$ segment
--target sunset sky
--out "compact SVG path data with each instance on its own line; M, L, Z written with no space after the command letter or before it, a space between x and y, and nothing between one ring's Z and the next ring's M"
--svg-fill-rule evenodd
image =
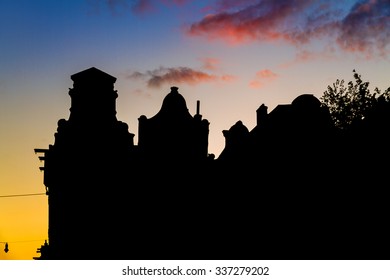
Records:
M191 115L196 114L196 101L200 99L200 114L210 122L209 151L218 157L224 146L223 130L228 129L240 119L250 130L256 126L256 110L263 102L270 111L279 104L288 104L300 94L311 93L318 97L337 79L353 80L353 68L362 75L362 79L369 82L372 90L376 87L382 90L390 87L390 0L331 0L321 1L299 0L211 0L77 0L57 1L43 0L0 0L0 249L0 259L31 259L47 237L48 215L46 196L2 197L6 195L44 193L43 174L38 167L43 166L33 148L46 148L53 143L58 119L69 117L70 99L68 92L73 86L71 75L91 67L95 67L117 78L114 88L118 91L117 118L129 125L129 131L135 134L134 140L137 145L138 119L141 115L152 117L159 111L163 99L170 91L170 86L177 86L186 100ZM3 242L8 242L10 250L6 255Z

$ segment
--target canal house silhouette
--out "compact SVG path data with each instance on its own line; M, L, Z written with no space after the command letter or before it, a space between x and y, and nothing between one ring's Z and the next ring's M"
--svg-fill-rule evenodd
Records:
M256 110L257 124L251 131L240 120L223 132L226 144L218 157L208 152L209 122L200 115L200 100L195 115L190 115L185 99L177 87L173 86L163 100L161 108L153 117L139 116L138 143L134 143L134 134L130 132L128 125L116 118L116 101L118 94L114 87L116 78L96 68L92 67L71 76L73 88L69 89L71 104L69 119L59 119L54 143L46 149L34 149L44 161L44 183L48 197L49 216L48 241L39 259L353 259L386 258L387 254L378 253L378 247L389 248L381 242L382 224L372 222L384 218L381 206L369 200L382 192L380 185L388 176L373 177L373 170L360 178L354 164L377 160L372 153L354 153L346 151L339 143L367 133L380 135L388 122L377 128L369 124L370 119L385 119L383 115L370 117L365 124L348 134L341 134L332 123L328 109L312 94L301 94L289 104L278 105L270 113L264 103ZM375 192L360 193L357 184L368 183ZM383 108L388 121L388 103ZM368 208L362 210L363 201ZM382 155L389 156L386 150Z

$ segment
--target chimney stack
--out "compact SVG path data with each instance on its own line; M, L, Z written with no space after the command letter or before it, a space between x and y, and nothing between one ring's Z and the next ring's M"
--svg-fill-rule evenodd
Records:
M266 121L268 114L267 109L269 108L263 104L256 110L257 116L257 126L261 125Z

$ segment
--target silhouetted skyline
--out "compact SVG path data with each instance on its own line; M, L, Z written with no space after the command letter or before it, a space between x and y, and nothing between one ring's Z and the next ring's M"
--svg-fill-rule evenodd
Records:
M369 223L386 217L381 204L386 190L382 183L388 179L387 164L381 165L380 157L389 157L389 152L377 146L376 142L389 140L384 133L390 127L390 103L386 101L361 122L346 130L335 128L328 109L312 94L301 94L289 104L280 105L270 112L263 103L257 109L257 126L250 131L240 120L223 132L226 140L224 149L219 157L208 153L209 122L198 113L189 114L185 99L174 85L164 99L159 112L149 118L143 115L139 118L139 142L135 143L126 123L117 119L115 111L118 94L114 86L116 78L96 68L92 67L70 76L74 83L69 92L71 103L69 119L59 119L55 142L46 149L36 149L44 161L44 182L49 200L49 242L40 248L42 259L373 259L388 258L387 254L377 250L375 246L387 247L382 230L386 224L382 222L376 229L360 227L361 223ZM264 229L255 222L266 213L268 226ZM102 250L97 244L104 239L109 240L110 250ZM244 223L245 227L232 227L232 221Z
M352 79L352 69L356 69L371 86L386 89L389 85L389 31L387 1L300 1L299 5L290 1L207 1L173 0L75 1L55 2L46 0L35 2L21 0L0 2L1 23L4 27L2 33L0 79L0 152L1 158L0 195L45 193L39 168L42 164L33 152L33 148L44 147L53 142L58 120L69 117L70 99L67 93L72 84L69 76L94 66L117 78L115 85L119 95L116 108L117 118L128 125L128 129L134 136L134 143L138 142L138 118L143 115L150 118L158 112L171 87L176 86L185 99L191 116L196 115L197 101L200 100L200 115L210 123L208 153L219 157L225 145L224 131L228 130L239 120L250 131L256 127L256 111L261 104L265 104L270 112L279 105L288 105L301 94L313 94L318 99L327 87L339 78L348 81ZM43 195L1 198L0 209L0 241L9 242L10 252L0 254L0 259L30 259L37 255L36 250L47 238L47 197Z

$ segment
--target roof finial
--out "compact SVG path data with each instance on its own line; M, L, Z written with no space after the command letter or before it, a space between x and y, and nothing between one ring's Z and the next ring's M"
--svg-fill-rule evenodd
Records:
M171 92L174 93L178 93L178 87L174 86L171 87Z

